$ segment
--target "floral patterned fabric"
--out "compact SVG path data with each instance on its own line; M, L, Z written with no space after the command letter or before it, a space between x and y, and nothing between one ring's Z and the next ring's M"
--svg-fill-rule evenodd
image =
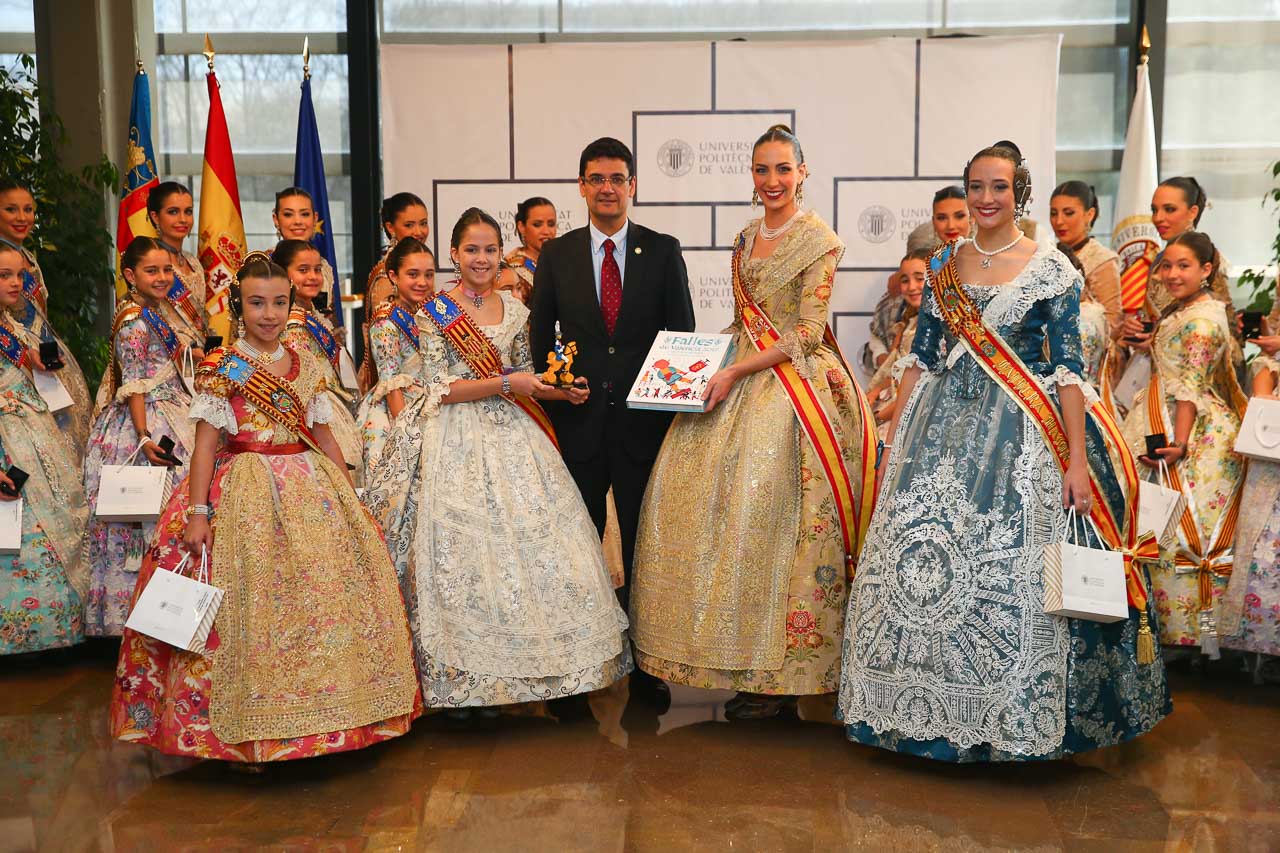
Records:
M382 316L370 323L368 335L369 354L376 367L378 381L363 398L355 420L360 426L366 483L371 480L371 472L379 460L392 422L386 396L396 389L402 392L406 409L424 390L423 360L415 345L393 322L386 311L381 311Z
M351 411L352 398L349 390L343 388L339 375L314 337L306 328L304 319L306 312L296 306L291 314L283 340L298 349L306 352L322 365L326 372L326 387L323 393L328 398L334 414L329 426L347 464L354 467L352 474L357 487L363 484L363 447L360 430ZM333 334L342 352L341 357L350 359L345 352L343 332L334 330L333 326L325 317L314 311L310 314Z
M83 602L88 588L83 556L84 535L88 516L77 458L68 434L60 430L34 386L29 373L0 357L0 449L4 469L15 465L30 474L23 491L22 535L19 553L0 554L0 656L74 645L83 639Z
M210 561L210 582L227 591L203 655L187 652L125 629L111 704L110 727L114 737L176 755L253 762L285 760L356 749L405 733L422 708L404 612L383 541L339 469L320 453L283 448L269 452L223 450L217 458L208 501L213 510L214 545ZM245 401L228 386L201 381L192 415L221 426L229 413L232 419L227 433L251 447L288 445L299 440ZM135 599L157 569L174 570L181 561L188 493L185 481L175 491L140 570ZM293 368L285 378L296 389L312 423L324 422L323 367L292 351Z
M1226 605L1219 627L1223 647L1271 655L1280 655L1280 463L1254 459L1250 461L1242 496L1241 511L1234 548L1235 562L1226 597Z
M1098 390L1102 362L1109 344L1108 320L1103 306L1096 302L1082 301L1080 305L1080 331L1082 342L1082 379Z
M664 679L691 686L788 695L827 693L836 689L847 592L843 542L833 496L820 461L803 430L785 389L771 369L741 379L711 414L678 414L668 433L652 472L639 524L632 594L633 634L640 668ZM852 377L838 353L823 342L835 272L844 247L831 229L813 213L802 216L766 259L750 259L758 222L747 225L740 272L746 287L782 335L776 347L787 354L799 374L811 382L833 426L857 495L859 490L861 418ZM728 331L734 333L737 360L756 352L738 317Z
M1226 311L1217 299L1203 298L1190 305L1176 308L1161 321L1154 340L1153 360L1163 394L1164 430L1171 442L1177 401L1191 402L1197 407L1185 457L1177 463L1203 550L1207 550L1218 538L1218 533L1241 482L1244 461L1232 450L1240 426L1243 398L1234 377L1230 332ZM1161 617L1161 642L1173 645L1200 645L1200 570L1174 566L1173 553L1165 551L1159 564L1153 570L1153 595ZM1139 392L1121 431L1135 456L1146 453L1145 436L1160 429L1151 425L1147 403L1148 389ZM1230 574L1229 552L1208 576L1213 602L1220 601ZM1185 531L1179 525L1177 551L1190 549ZM1154 480L1159 475L1144 466L1147 478Z
M927 285L912 354L899 364L923 369L902 413L849 602L838 712L852 741L947 761L1023 760L1053 757L1114 744L1147 731L1171 710L1162 662L1137 664L1138 615L1109 625L1044 613L1043 554L1046 545L1066 538L1067 516L1061 504L1062 476L1035 424L993 380L942 321L931 285ZM1062 385L1081 383L1082 349L1079 322L1080 276L1056 249L1041 248L1017 277L1001 286L964 285L965 292L1055 400ZM1100 433L1089 420L1085 450L1113 512L1121 516L1125 500Z
M109 369L118 370L118 382L103 381L108 391L113 383L117 389L95 418L84 463L85 492L91 509L96 506L103 465L140 464L148 464L136 451L139 442L129 411L129 398L136 393L144 396L147 428L155 442L166 436L174 441L173 454L186 464L194 445L194 428L188 417L192 399L165 347L140 316L120 327L113 343L113 363ZM93 517L90 522L88 534L89 593L85 609L85 633L94 636L118 636L122 633L144 553L154 533L154 524L103 521Z
M409 612L426 703L432 707L485 706L546 699L586 692L609 685L633 668L626 638L627 619L617 602L604 562L600 539L570 475L554 445L528 415L500 396L449 404L440 402L455 381L476 378L429 319L420 314L419 329L426 376L425 391L395 420L363 500L384 527ZM502 355L504 364L523 372L532 370L526 328L528 310L509 292L500 292L505 313L500 325L480 327Z

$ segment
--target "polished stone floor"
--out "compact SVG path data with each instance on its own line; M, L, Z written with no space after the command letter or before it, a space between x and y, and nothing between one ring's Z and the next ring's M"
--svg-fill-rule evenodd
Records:
M729 694L674 688L672 708L664 714L627 698L624 682L573 720L558 721L539 708L489 721L460 723L433 716L420 720L408 736L361 752L272 766L261 776L236 775L217 763L192 763L111 741L106 734L106 707L114 666L103 647L37 665L0 660L0 851L453 851L722 851L1131 850L1280 851L1280 686L1256 686L1229 668L1173 674L1175 711L1153 734L1125 746L1056 763L956 768L847 744L820 702L805 704L796 715L765 722L726 723L721 709Z

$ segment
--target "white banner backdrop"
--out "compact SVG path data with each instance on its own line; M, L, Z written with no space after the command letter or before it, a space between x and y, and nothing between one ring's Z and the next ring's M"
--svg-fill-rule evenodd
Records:
M847 246L831 304L834 329L851 362L867 336L868 318L912 228L929 218L933 191L958 181L966 159L999 138L1015 140L1027 158L1034 178L1032 216L1047 226L1048 195L1055 182L1056 100L1060 36L1049 34L1012 38L889 39L830 42L620 43L456 46L384 44L381 51L382 147L385 190L415 192L428 200L439 267L448 268L448 232L464 208L477 205L499 218L509 245L516 245L513 215L517 202L538 194L554 201L562 232L584 225L586 214L576 183L579 153L594 138L612 135L630 144L636 156L637 192L632 220L677 236L683 243L700 330L719 330L733 318L728 266L731 241L751 217L750 145L770 124L785 123L797 130L810 171L804 199L836 228ZM424 80L469 93L450 114L423 93Z

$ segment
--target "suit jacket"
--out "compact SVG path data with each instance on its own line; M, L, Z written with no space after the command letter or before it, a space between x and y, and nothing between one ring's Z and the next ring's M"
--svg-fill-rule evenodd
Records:
M543 404L555 427L565 459L583 462L595 456L605 442L619 442L635 461L652 461L657 454L673 415L668 413L626 409L626 398L657 333L662 330L693 331L695 322L686 269L678 239L630 222L627 233L622 301L613 336L608 335L596 292L589 228L578 228L543 245L534 279L529 339L536 370L545 371L548 352L553 349L555 325L559 320L563 341L576 341L579 350L573 365L573 374L587 377L591 391L588 401L579 407L559 400ZM608 422L614 432L605 436Z

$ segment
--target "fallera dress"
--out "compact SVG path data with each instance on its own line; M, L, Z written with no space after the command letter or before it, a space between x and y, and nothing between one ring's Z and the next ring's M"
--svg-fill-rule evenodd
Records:
M401 584L413 632L424 697L428 707L489 706L549 699L591 691L613 683L632 669L625 614L618 605L603 558L600 539L556 446L528 414L502 396L449 404L441 401L455 381L478 378L430 319L418 313L426 388L395 420L363 499L383 527ZM500 324L475 327L491 341L505 367L532 371L527 334L528 309L510 292L500 292L505 314Z
M393 419L390 414L387 397L392 391L401 390L406 407L424 391L423 361L419 346L417 322L408 310L394 303L383 303L374 309L368 329L368 363L373 369L369 376L372 386L362 400L356 416L361 432L364 471L367 482L379 459Z
M35 337L25 336L7 316L0 318L0 448L5 471L15 465L30 475L23 489L22 539L19 553L0 554L0 656L75 645L83 640L83 606L89 588L84 556L84 535L88 517L78 459L70 435L59 428L34 386L29 368L22 366L22 345L38 345Z
M112 358L98 395L98 412L93 425L84 464L85 493L91 509L97 505L103 465L149 464L141 453L135 453L140 443L129 412L129 397L139 393L145 400L146 425L154 442L168 436L174 443L173 454L186 465L194 446L194 426L189 417L192 396L180 377L180 349L171 354L165 343L179 344L176 333L157 312L144 314L140 305L125 303L113 324ZM85 609L85 632L92 636L118 636L123 632L143 555L156 530L153 523L103 521L93 516L88 531L89 594ZM170 476L180 481L183 469L179 468Z
M290 314L283 340L299 349L304 349L326 369L326 386L323 394L329 398L332 415L329 425L348 465L353 466L352 475L357 486L363 485L363 477L361 432L352 413L354 389L343 387L341 366L345 360L354 379L354 366L346 350L341 330L337 330L329 320L318 312L295 305Z
M849 602L838 712L852 741L950 762L1046 759L1115 744L1145 733L1172 710L1162 662L1137 663L1138 614L1111 624L1047 615L1044 609L1043 556L1045 545L1066 539L1068 517L1062 507L1062 473L1033 420L984 369L943 320L932 285L949 250L944 247L932 260L912 353L899 363L900 372L913 365L922 370L902 413ZM1061 386L1081 385L1087 400L1096 399L1081 379L1080 276L1058 250L1041 246L1016 279L999 286L961 285L989 328L996 330L1055 402ZM1123 518L1124 495L1101 435L1090 420L1086 430L1087 454L1112 512ZM1155 609L1149 600L1148 619L1155 625Z
M209 562L210 583L226 591L203 655L183 650L125 629L110 707L110 727L113 737L175 755L243 762L283 761L357 749L404 734L421 710L410 637L394 573L381 536L338 466L252 402L222 369L239 352L218 349L200 366L191 417L223 430L226 439L217 456L209 495L214 543ZM306 426L329 422L332 415L325 365L289 347L290 368L280 385L293 393L287 410L305 413ZM174 570L182 559L188 487L185 481L177 487L140 569L135 599L157 569Z
M639 523L631 603L637 662L647 673L684 685L778 695L822 694L837 689L848 585L843 541L832 490L783 384L771 369L741 379L711 414L679 414L669 430L651 475ZM842 355L823 340L835 271L844 248L838 236L813 212L799 218L767 258L750 259L758 222L743 229L740 274L744 286L781 335L775 346L786 353L799 376L810 381L834 430L850 476L859 477L863 422L854 383ZM738 360L755 351L739 312L732 327Z
M1175 464L1188 499L1188 513L1183 522L1194 529L1195 542L1185 525L1179 524L1176 548L1162 552L1162 561L1152 570L1153 596L1161 616L1161 641L1170 645L1201 646L1201 611L1210 611L1214 623L1232 571L1232 535L1223 535L1224 526L1231 524L1232 508L1239 502L1245 463L1233 450L1246 402L1234 376L1232 335L1223 303L1210 296L1183 307L1172 302L1156 331L1153 346L1154 373L1159 385L1162 424L1153 427L1149 404L1151 388L1140 391L1123 426L1125 438L1135 455L1146 452L1145 435L1162 431L1171 442L1177 401L1192 402L1197 407L1185 457ZM1149 480L1160 476L1146 468Z
M1240 514L1234 545L1234 568L1223 598L1223 614L1220 624L1223 647L1275 656L1280 655L1280 462L1250 458L1242 494ZM1251 364L1252 372L1270 371L1274 382L1280 387L1280 361L1273 357L1258 355ZM1270 328L1280 331L1280 315L1273 313ZM1280 311L1280 299L1275 310Z

